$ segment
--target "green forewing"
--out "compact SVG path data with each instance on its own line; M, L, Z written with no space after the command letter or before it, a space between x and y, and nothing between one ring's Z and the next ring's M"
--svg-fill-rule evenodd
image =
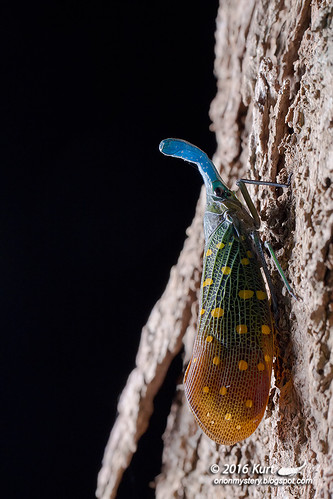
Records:
M245 235L238 236L231 223L224 221L213 232L205 247L204 265L201 285L200 314L197 337L194 346L192 358L186 373L184 383L186 396L199 424L210 437L218 443L232 444L249 436L257 427L264 413L269 394L273 352L273 325L264 283L255 249L250 238Z

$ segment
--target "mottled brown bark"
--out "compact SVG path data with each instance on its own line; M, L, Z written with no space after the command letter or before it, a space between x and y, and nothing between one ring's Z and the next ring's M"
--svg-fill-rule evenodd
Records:
M252 437L232 447L217 446L200 431L188 409L181 387L171 410L164 438L163 468L155 483L157 498L180 497L331 497L333 493L332 473L333 437L332 423L333 417L332 385L333 371L332 347L333 221L332 179L333 175L333 7L330 1L290 0L221 0L217 21L215 70L218 80L218 93L211 107L212 128L216 133L218 149L214 159L229 187L240 177L284 181L292 173L291 189L282 191L270 188L250 188L263 221L261 236L271 242L292 286L301 299L297 301L290 299L272 266L273 279L277 290L281 316L276 341L277 347L270 401L263 421ZM136 448L137 440L146 428L153 409L152 402L172 359L179 351L183 341L185 346L184 364L188 362L195 333L195 322L198 309L197 296L201 269L203 196L177 265L172 271L166 291L155 307L143 332L135 370L131 374L119 404L119 415L112 431L99 477L97 496L104 499L114 496L122 474ZM275 467L300 465L307 462L302 475L313 479L313 485L289 487L213 486L209 465L258 463Z

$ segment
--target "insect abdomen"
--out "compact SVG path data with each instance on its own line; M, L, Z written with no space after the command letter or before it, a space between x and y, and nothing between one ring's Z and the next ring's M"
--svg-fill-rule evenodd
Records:
M238 240L229 224L221 224L216 230L206 246L200 300L201 307L198 331L191 360L185 375L184 384L187 400L200 426L210 438L220 444L231 445L248 437L255 431L264 414L269 394L273 352L273 326L265 288L257 259L247 238Z

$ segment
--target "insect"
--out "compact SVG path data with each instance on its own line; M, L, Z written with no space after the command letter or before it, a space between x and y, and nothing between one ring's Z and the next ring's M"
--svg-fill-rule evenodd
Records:
M204 218L205 245L200 295L200 309L197 333L190 362L185 373L184 386L187 401L199 425L210 438L219 444L232 445L248 437L255 431L264 415L269 396L274 348L274 322L262 273L262 268L269 286L273 309L277 315L277 303L258 233L260 220L246 187L245 182L285 187L285 184L241 180L237 182L249 210L239 201L234 192L225 185L211 160L198 147L179 139L165 139L160 144L160 151L166 155L184 159L197 165L205 183L206 191L206 208ZM271 247L266 244L290 294L294 296Z

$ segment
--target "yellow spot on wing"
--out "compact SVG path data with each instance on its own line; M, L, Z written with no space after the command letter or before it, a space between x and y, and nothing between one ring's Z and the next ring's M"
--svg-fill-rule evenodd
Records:
M222 386L219 392L221 395L226 395L227 391L227 388L224 386Z
M205 309L201 309L200 314L201 315L203 315L205 313Z
M267 335L269 335L271 331L269 326L267 325L262 325L262 334Z
M220 358L217 356L213 358L213 364L215 365L219 365L220 361Z
M231 268L227 266L223 267L222 268L222 273L226 275L230 274L231 270Z
M204 387L203 388L203 392L205 393L209 393L209 388L210 387L206 386Z
M218 318L223 316L224 312L225 311L221 308L216 308L211 311L211 313L212 317L216 317Z
M244 299L248 299L253 297L254 293L254 291L250 290L240 290L238 294L240 298Z
M225 418L226 420L230 420L231 418L231 414L230 413L226 413L225 416Z
M206 341L209 343L213 341L213 337L210 335L206 337Z
M244 265L249 265L250 262L248 258L244 258L242 259L241 260L241 264Z
M271 361L271 357L269 355L265 355L264 358L267 363Z
M257 292L256 290L256 295L259 301L260 300L264 300L268 297L267 296L266 292L259 290Z
M264 364L262 363L258 363L257 367L259 371L263 371L265 368Z
M210 256L212 254L212 250L210 249L208 249L206 253L206 256Z
M248 331L247 325L241 324L239 325L237 325L236 328L237 333L242 334L247 333Z
M221 242L220 242L216 244L216 246L219 250L220 249L224 248L225 244Z
M240 370L242 371L247 370L248 366L248 363L246 361L242 360L240 360L238 365L239 369Z
M253 404L253 401L249 399L247 401L246 399L245 405L247 408L251 408Z
M204 287L210 285L213 283L213 279L209 278L208 278L203 282L202 287Z

